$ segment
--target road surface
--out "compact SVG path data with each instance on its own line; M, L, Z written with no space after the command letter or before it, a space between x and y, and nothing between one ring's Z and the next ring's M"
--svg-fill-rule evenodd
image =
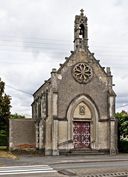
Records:
M104 155L103 157L102 155L98 156L53 156L23 155L19 156L17 159L14 159L0 158L0 177L52 177L66 177L73 176L78 177L76 176L83 177L114 177L128 177L128 154L120 154L116 156Z

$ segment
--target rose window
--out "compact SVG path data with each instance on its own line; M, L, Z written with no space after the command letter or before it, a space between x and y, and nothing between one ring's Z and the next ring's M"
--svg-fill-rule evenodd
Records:
M90 78L91 79L93 74L92 69L88 64L84 63L79 63L75 65L73 69L73 75L74 79L80 83L84 84L88 82L89 80L90 82Z

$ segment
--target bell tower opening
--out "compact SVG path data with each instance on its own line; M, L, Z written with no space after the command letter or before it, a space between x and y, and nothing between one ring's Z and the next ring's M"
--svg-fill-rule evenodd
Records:
M84 14L84 10L82 8L81 11L80 15L76 15L75 17L74 32L74 50L82 50L80 49L86 50L88 47L88 36L87 32L88 34L87 25L87 18Z
M82 39L84 39L84 31L85 33L84 25L82 23L80 26L80 30L79 37Z

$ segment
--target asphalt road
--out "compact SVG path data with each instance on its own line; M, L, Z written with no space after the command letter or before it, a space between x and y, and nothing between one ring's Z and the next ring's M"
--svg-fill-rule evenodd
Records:
M53 157L46 157L26 156L22 156L18 159L17 160L7 159L0 159L0 165L1 163L0 172L1 173L0 177L13 177L44 177L67 177L72 176L87 177L103 177L101 176L108 177L128 177L128 154L120 156L120 155L112 157L110 156L74 156L70 157L65 156Z

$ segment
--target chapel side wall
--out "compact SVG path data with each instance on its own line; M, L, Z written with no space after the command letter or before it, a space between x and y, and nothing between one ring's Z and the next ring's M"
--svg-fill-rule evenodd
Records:
M33 120L23 119L24 120L18 119L14 120L10 119L9 122L9 146L10 150L13 150L27 148L35 148L36 141L35 138L35 127L34 122Z
M42 85L34 94L34 101L32 107L33 105L33 119L34 119L36 123L35 122L36 132L36 145L37 149L41 150L46 155L52 155L52 120L51 98L52 100L50 85L51 87L51 84L50 79ZM35 105L35 110L34 108ZM39 105L40 103L40 107Z

